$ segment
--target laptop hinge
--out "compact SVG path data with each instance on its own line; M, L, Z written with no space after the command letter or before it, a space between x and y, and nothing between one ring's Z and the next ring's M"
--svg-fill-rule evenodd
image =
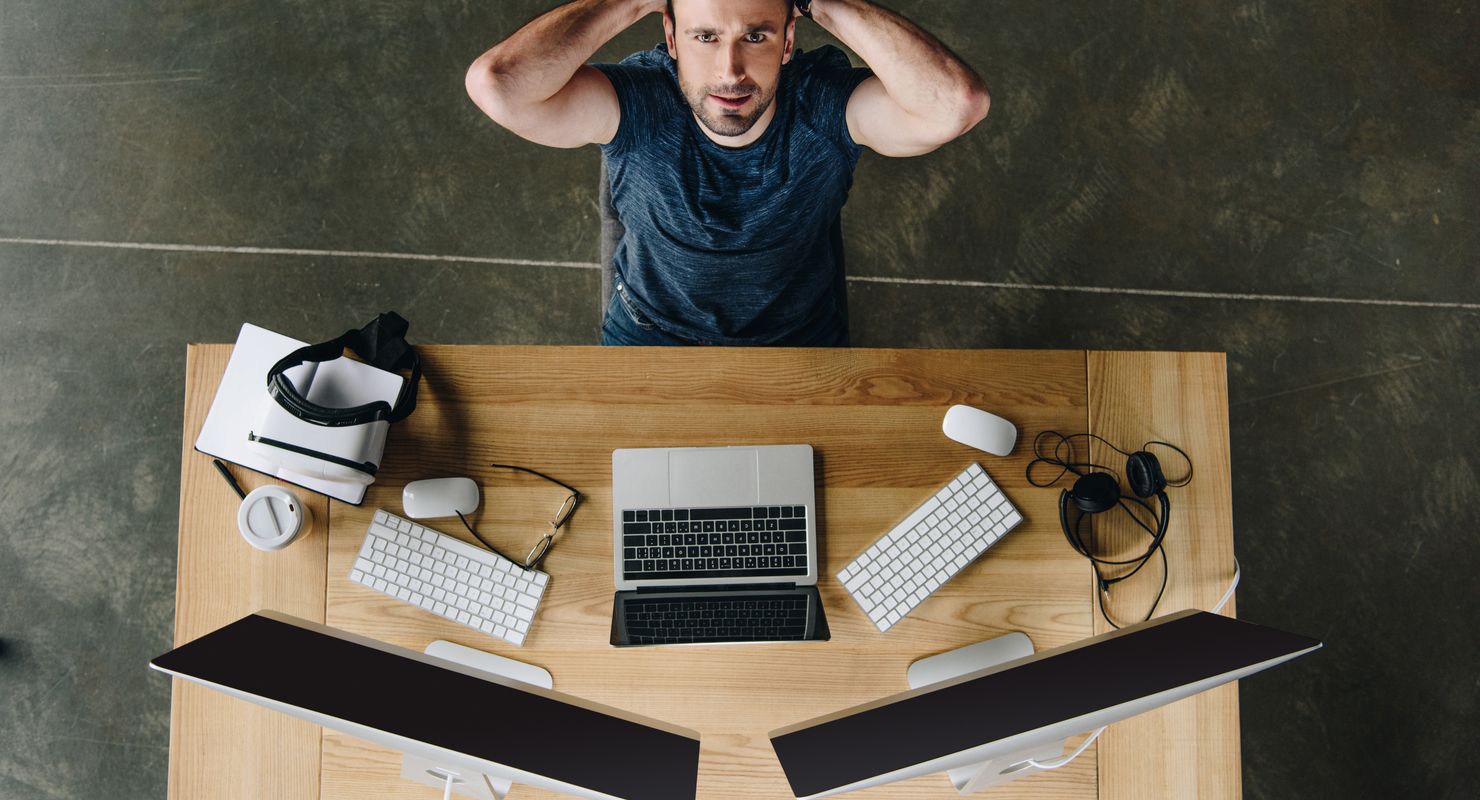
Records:
M800 587L794 583L761 583L754 584L710 585L686 586L663 586L637 587L634 591L641 594L662 593L728 592L764 590L772 591L781 590L794 590Z

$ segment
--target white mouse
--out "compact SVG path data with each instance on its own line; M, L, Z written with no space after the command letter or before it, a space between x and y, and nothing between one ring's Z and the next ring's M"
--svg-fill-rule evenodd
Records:
M946 436L956 441L998 456L1008 456L1014 448L1017 437L1017 429L1012 423L996 415L965 405L954 405L948 410L943 422L943 431Z
M413 519L425 519L455 516L459 511L469 515L478 508L480 496L478 484L471 479L463 477L451 477L413 481L405 486L403 492L403 506L406 516Z

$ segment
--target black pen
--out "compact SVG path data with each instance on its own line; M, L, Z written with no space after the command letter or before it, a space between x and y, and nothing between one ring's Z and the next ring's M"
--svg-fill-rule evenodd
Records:
M218 459L213 459L213 463L217 469L240 498L244 500L246 495L243 489L229 471L224 463Z

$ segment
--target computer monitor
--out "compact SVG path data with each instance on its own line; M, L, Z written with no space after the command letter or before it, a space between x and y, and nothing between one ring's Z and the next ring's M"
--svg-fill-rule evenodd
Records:
M1321 647L1320 641L1193 609L1054 649L978 668L883 699L771 732L771 742L797 799L824 797L948 770L958 790L966 793L1038 771L1030 761L1059 755L1064 737L1121 720L1274 666Z
M587 798L649 800L693 800L696 793L700 745L697 733L545 689L274 612L260 611L151 660L153 668L440 765L434 776L494 777ZM499 796L504 792L485 788L472 796Z

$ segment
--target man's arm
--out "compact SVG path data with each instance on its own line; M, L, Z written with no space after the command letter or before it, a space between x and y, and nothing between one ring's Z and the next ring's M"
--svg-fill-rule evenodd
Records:
M847 124L854 141L887 156L912 156L927 153L967 132L986 116L991 102L985 85L979 75L931 35L903 17L866 0L813 0L810 10L813 19L859 55L876 74L856 88L847 105Z
M591 143L608 143L615 136L620 120L620 109L614 88L603 74L585 64L603 44L649 13L662 11L666 0L575 0L540 16L479 57L468 70L464 84L471 98L490 118L521 137L548 146L572 148Z

